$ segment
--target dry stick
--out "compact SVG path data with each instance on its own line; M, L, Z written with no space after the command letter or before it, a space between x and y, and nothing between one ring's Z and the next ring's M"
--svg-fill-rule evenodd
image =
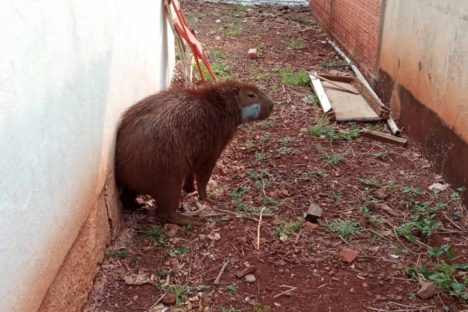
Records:
M167 290L166 292L164 292L162 296L147 310L150 311L160 303L166 295L167 294Z
M285 291L283 291L273 296L273 298L275 298L280 297L280 296L289 294L293 291L297 289L297 287L293 287L289 286L287 287L291 287L291 288Z
M257 250L259 250L260 246L260 231L263 214L264 209L265 211L265 207L262 207L261 211L260 212L259 220L257 230L257 242L255 248Z
M301 230L298 234L294 243L294 245L296 245L303 231L303 229L301 229Z
M231 211L223 209L217 208L213 208L213 210L215 210L230 214L237 216L240 216L250 220L258 222L259 220L255 218L247 217L244 216L238 213Z
M218 285L220 281L221 277L224 272L224 271L229 263L229 261L225 261L223 265L216 278L213 284L216 285Z
M463 229L449 218L448 217L444 215L444 217L456 227L460 230L463 231Z
M398 240L403 247L411 252L411 253L416 254L418 253L413 251L403 243L398 236L398 234L396 232L396 228L394 228L393 231L397 240Z

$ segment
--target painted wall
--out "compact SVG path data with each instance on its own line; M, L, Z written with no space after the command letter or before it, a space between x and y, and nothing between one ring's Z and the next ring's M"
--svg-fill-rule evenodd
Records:
M123 110L141 98L168 86L172 73L174 59L172 35L164 20L161 1L147 0L136 1L48 0L0 1L0 43L0 307L0 311L36 311L82 227L99 195L113 165L113 148L116 123Z
M410 91L414 97L435 113L451 128L468 143L468 42L467 38L468 26L468 2L463 0L393 0L387 2L382 41L380 68L392 77L394 81Z

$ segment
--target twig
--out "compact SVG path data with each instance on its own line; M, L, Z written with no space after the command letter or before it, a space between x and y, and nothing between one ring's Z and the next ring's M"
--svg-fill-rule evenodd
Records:
M396 228L394 228L393 231L397 240L398 240L403 247L411 252L411 253L416 254L418 253L416 252L415 252L405 245L400 239L396 231Z
M238 216L258 222L259 221L258 219L244 216L242 214L227 210L218 208L213 208L213 210L215 210L230 214L237 216Z
M288 295L293 291L297 289L297 287L287 286L284 287L291 287L290 289L283 291L273 296L273 298L276 298L284 295Z
M303 229L301 229L297 236L295 241L294 244L295 245L296 245L303 231Z
M160 303L166 295L167 294L167 290L166 292L164 292L162 296L154 303L153 304L147 311L150 311Z
M257 250L259 250L260 246L260 231L262 219L263 211L265 210L265 206L264 208L263 206L260 212L259 220L257 230L257 242L255 248Z
M462 231L463 231L463 229L453 221L445 215L444 216L445 218L457 228Z
M216 285L218 285L220 281L221 277L224 272L226 268L229 263L229 261L225 261L223 265L216 278L213 284Z

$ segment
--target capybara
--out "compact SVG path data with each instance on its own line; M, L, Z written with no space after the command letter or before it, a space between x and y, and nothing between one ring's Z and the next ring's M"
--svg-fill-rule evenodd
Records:
M187 192L193 192L195 179L200 200L207 199L206 187L216 162L223 150L234 135L239 125L252 121L267 119L273 108L273 102L261 91L256 86L238 81L225 81L189 88L174 88L145 98L128 109L123 115L118 130L116 144L116 182L120 189L123 206L134 206L136 195L149 194L156 200L158 216L169 222L182 225L191 223L192 219L177 213L180 202L182 187Z

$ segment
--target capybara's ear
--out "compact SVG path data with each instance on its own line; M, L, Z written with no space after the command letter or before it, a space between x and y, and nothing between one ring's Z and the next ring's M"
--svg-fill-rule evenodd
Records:
M234 94L238 95L240 90L240 86L238 85L233 85L232 88L232 92L233 90Z

